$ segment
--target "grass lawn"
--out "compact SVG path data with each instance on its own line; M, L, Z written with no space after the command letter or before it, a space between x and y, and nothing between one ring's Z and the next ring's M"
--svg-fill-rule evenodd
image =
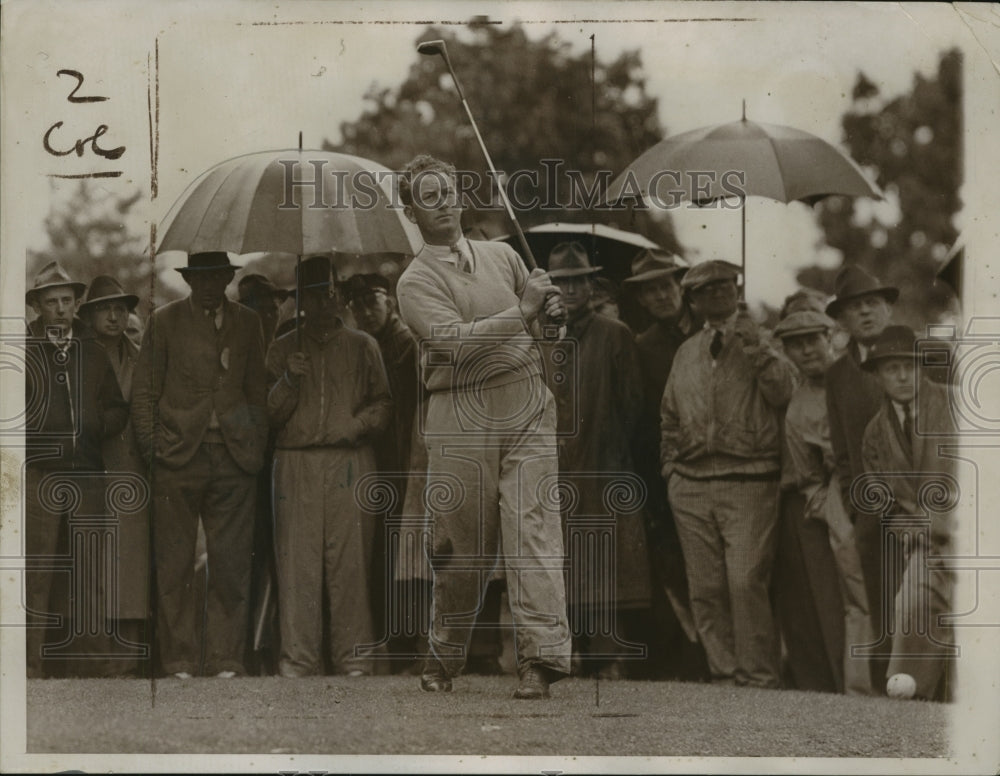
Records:
M343 677L162 680L157 681L154 695L149 681L121 679L30 680L27 689L28 752L107 753L406 754L856 757L931 757L947 755L947 705L788 691L768 691L697 684L569 679L554 685L551 701L514 701L510 696L517 683L513 677L459 677L452 694L424 694L413 676L350 678Z

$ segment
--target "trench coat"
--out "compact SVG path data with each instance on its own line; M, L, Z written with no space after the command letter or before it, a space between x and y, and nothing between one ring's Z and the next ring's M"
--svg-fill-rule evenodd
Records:
M646 491L635 472L631 449L643 408L644 391L637 350L628 327L618 321L590 311L568 324L566 338L545 345L550 351L546 375L557 404L560 480L563 491L563 526L570 566L570 583L567 588L568 606L608 605L613 601L620 607L648 607L650 598L650 573L644 515ZM614 584L611 593L600 584L607 576L601 555L589 555L586 547L602 518L614 524ZM620 496L626 503L615 503Z

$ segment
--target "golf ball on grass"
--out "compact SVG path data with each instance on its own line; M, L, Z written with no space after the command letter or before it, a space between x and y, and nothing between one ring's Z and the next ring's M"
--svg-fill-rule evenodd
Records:
M916 683L914 678L910 674L900 673L890 677L887 683L887 694L890 698L903 699L910 699L914 697L916 690Z

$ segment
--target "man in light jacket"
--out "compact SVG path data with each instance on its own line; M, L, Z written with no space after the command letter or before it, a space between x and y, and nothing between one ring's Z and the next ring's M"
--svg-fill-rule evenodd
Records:
M771 568L775 551L780 462L779 418L795 385L794 371L739 304L737 281L740 269L726 261L708 261L691 268L681 280L695 310L707 321L703 330L683 343L677 353L661 402L661 464L687 565L693 613L714 680L763 687L778 687L778 646L769 597Z

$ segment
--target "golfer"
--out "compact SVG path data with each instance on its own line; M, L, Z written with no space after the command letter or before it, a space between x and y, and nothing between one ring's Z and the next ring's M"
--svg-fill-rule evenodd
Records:
M398 186L407 217L420 228L425 244L398 281L397 291L402 317L420 340L421 381L427 393L427 412L422 433L428 452L427 498L431 522L429 557L434 574L430 656L425 664L420 687L429 692L447 692L464 665L472 628L486 584L498 562L505 565L520 682L514 698L548 698L550 682L569 674L571 645L567 621L563 571L565 562L558 504L545 497L558 478L555 401L545 385L536 334L540 312L554 317L564 313L557 288L540 269L529 274L516 253L503 243L469 241L462 236L454 167L423 154L406 165Z

